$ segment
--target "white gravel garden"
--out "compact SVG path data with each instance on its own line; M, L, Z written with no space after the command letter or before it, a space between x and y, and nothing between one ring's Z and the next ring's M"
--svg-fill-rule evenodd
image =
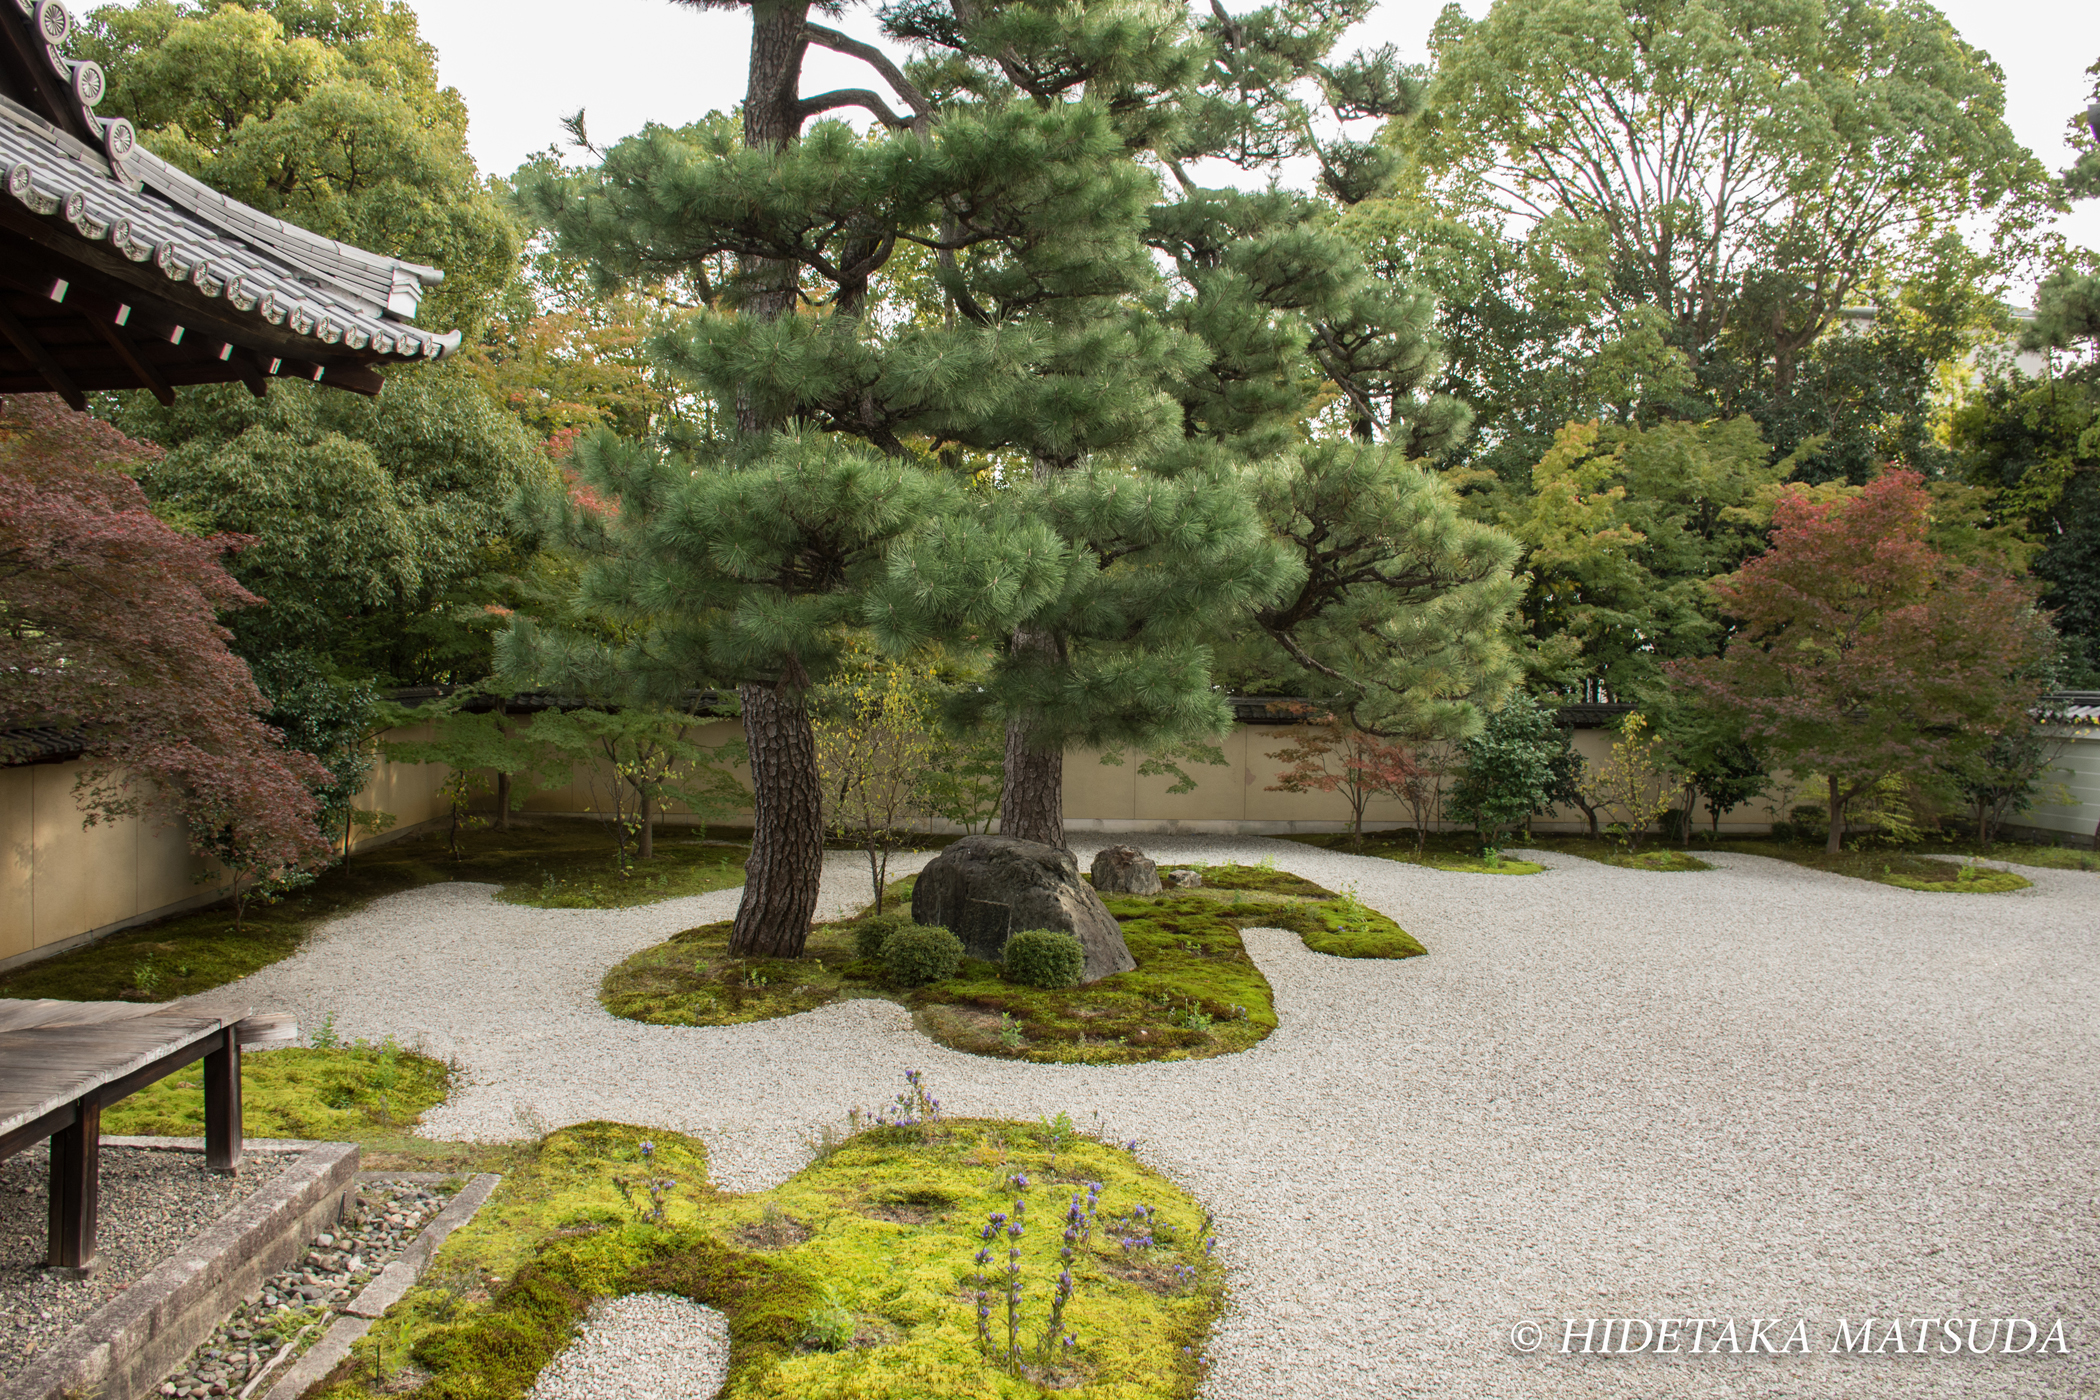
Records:
M1279 1029L1245 1053L1166 1063L1055 1066L969 1055L932 1044L893 1002L859 999L748 1026L651 1026L607 1015L597 997L605 969L640 949L734 911L735 890L616 911L543 910L494 902L488 885L446 884L390 897L328 926L295 956L194 1002L281 1006L347 1037L394 1038L462 1065L454 1093L420 1128L430 1137L499 1142L595 1119L670 1129L704 1141L717 1189L763 1191L802 1169L812 1136L886 1102L914 1069L955 1117L1096 1122L1209 1209L1230 1294L1209 1342L1203 1397L2088 1396L2100 1388L2100 1238L2092 1183L2100 1177L2100 882L2087 873L2034 870L2018 895L1917 894L1744 855L1715 854L1713 872L1663 875L1531 852L1548 870L1524 881L1448 872L1253 837L1147 839L1161 863L1262 861L1357 896L1422 939L1430 956L1391 962L1320 957L1284 931L1247 929L1244 942L1274 988ZM548 1400L647 1393L618 1360L657 1351L697 1375L720 1363L720 1331L686 1305L640 1300L605 1306L539 1384ZM1984 1319L1986 1347L2006 1318L2059 1327L2057 1345L1944 1349L1945 1328L1830 1349L1866 1319ZM1600 1356L1588 1319L1709 1320L1662 1355ZM829 859L821 917L839 917L866 896L866 873L842 853Z

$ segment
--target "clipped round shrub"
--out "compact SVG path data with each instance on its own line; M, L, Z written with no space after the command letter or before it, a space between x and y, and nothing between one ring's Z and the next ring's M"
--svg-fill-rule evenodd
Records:
M895 931L883 942L881 956L890 978L902 986L919 986L952 976L960 965L964 951L960 940L948 929L937 926L908 925Z
M1068 932L1034 928L1013 934L1005 946L1003 959L1006 978L1023 985L1047 988L1061 988L1077 985L1083 976L1084 952L1078 939Z
M885 915L867 917L858 923L854 931L855 957L862 959L880 959L884 945L890 936L902 928L912 926L908 915Z

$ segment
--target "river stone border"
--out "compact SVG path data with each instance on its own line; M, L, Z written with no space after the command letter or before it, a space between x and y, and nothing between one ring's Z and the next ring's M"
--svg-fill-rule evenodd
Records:
M246 1151L298 1153L279 1175L94 1313L0 1390L0 1400L137 1400L156 1389L162 1376L207 1337L249 1292L301 1255L315 1235L340 1215L360 1162L357 1144L251 1139L244 1144ZM202 1139L110 1137L105 1144L201 1152Z
M265 1400L295 1400L336 1368L379 1316L402 1297L423 1273L448 1235L472 1219L500 1183L501 1175L484 1173L472 1177L395 1260L391 1261L348 1303L320 1339L273 1384Z

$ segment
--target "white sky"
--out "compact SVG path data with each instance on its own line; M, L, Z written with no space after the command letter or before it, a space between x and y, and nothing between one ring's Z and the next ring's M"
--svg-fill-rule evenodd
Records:
M470 147L485 171L507 175L531 152L563 138L558 118L584 107L594 144L608 144L652 119L675 125L734 103L741 97L749 12L698 10L660 0L412 0L425 35L439 51L441 79L462 90L471 116ZM2006 74L2008 118L2014 133L2054 171L2073 159L2063 139L2065 118L2085 105L2085 68L2100 57L2100 0L1938 0L1965 40L1991 53ZM1344 49L1393 42L1406 62L1425 60L1427 34L1443 0L1388 0L1344 45ZM812 49L804 89L882 85L855 61ZM2100 201L2089 201L2058 226L2072 243L2100 250ZM872 5L852 7L839 25L858 37L877 37ZM1468 14L1485 14L1488 0L1462 0Z

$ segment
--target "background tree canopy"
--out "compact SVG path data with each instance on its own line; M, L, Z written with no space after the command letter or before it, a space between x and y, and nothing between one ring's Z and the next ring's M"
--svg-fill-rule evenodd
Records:
M420 39L412 7L397 0L144 0L134 7L106 5L89 14L73 52L101 63L110 81L101 112L130 118L148 148L221 192L329 238L443 269L447 279L423 304L426 324L475 328L486 317L490 300L514 275L519 243L516 227L477 172L465 148L467 112L458 91L437 86L437 53Z
M116 416L135 435L160 444L168 454L141 474L146 489L166 515L196 529L251 534L259 542L236 559L234 574L268 603L232 620L238 648L249 657L298 649L328 657L336 668L398 685L457 683L487 675L495 620L486 605L514 598L512 581L528 560L508 530L507 510L521 489L555 479L537 444L516 418L497 407L459 366L440 366L393 374L377 400L284 381L258 402L238 385L187 389L169 410L138 394Z
M1310 698L1361 730L1408 743L1473 736L1506 692L1641 699L1676 748L1759 762L1669 675L1743 643L1716 585L1768 554L1776 508L1837 512L1896 468L1920 477L1936 554L2035 591L2066 643L2057 680L2100 683L2100 263L2049 245L2048 210L2100 191L2100 143L2053 179L2005 127L2002 73L1926 4L1879 0L1497 0L1478 21L1447 7L1422 70L1337 46L1375 0L1281 0L1244 13L1158 3L911 0L884 8L877 42L849 38L804 4L755 6L746 101L599 148L584 126L504 180L485 180L465 153L466 108L398 0L145 0L95 11L74 43L154 150L229 195L341 239L446 270L421 319L469 332L458 363L393 372L378 402L281 382L262 403L220 387L106 405L122 430L165 451L129 464L161 518L189 536L248 535L230 574L263 602L224 620L286 734L328 764L328 812L361 780L375 693L398 685L583 680L610 706L738 684L776 738L808 728L799 696L848 648L946 646L975 679L949 696L951 725L1006 726L1005 829L1058 840L1063 749L1085 743L1187 757L1227 720L1219 690ZM805 96L796 85L811 45L863 61L873 85ZM1206 186L1221 167L1269 176L1306 159L1306 189ZM789 900L768 926L790 942L803 921ZM2009 351L2016 335L2046 365L2023 376ZM815 869L810 826L792 880Z

